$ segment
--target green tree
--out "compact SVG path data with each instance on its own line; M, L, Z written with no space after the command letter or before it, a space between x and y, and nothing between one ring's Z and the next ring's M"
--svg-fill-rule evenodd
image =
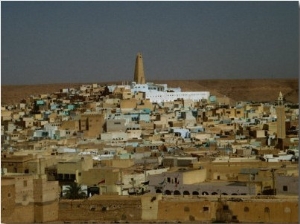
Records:
M75 181L74 183L73 183L66 188L66 189L62 192L66 194L63 197L67 199L81 199L86 197L87 196L86 193L81 190L81 185L76 183Z

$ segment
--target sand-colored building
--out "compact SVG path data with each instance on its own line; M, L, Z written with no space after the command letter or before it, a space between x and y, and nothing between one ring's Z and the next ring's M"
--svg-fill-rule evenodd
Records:
M80 120L80 130L84 132L84 137L87 138L98 138L103 131L104 119L104 115L102 114L96 113L92 113L90 114L82 114Z
M1 168L6 168L8 173L29 173L29 167L28 163L32 161L36 160L36 158L33 154L25 155L17 155L9 154L5 154L1 156Z
M2 209L1 216L1 221L8 223L40 223L52 221L56 221L58 218L58 203L59 189L57 181L47 181L44 176L37 177L33 175L25 174L7 174L1 178L1 205Z
M76 180L76 182L80 183L81 181L82 176L82 172L91 169L93 166L93 161L92 157L88 156L84 156L80 157L75 157L71 159L69 159L65 161L59 161L57 165L57 177L59 181L64 182L72 182Z

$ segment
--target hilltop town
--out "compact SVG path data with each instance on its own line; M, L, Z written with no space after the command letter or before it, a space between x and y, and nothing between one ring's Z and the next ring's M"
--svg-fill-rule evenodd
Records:
M142 55L138 54L136 58L134 77L131 83L111 84L103 85L95 83L63 88L58 91L24 97L16 104L1 104L1 222L11 223L58 222L167 222L275 222L290 223L298 221L298 211L299 103L285 100L287 96L279 90L272 101L238 101L223 95L210 92L206 90L196 91L184 91L180 88L146 81ZM70 196L70 188L75 185L82 194L75 197Z

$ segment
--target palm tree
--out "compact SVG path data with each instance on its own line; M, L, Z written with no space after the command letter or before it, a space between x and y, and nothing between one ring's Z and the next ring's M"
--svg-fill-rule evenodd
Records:
M81 199L86 197L87 196L86 193L81 190L81 185L76 183L75 181L74 183L70 183L72 184L68 186L67 187L63 192L65 193L64 198L69 199Z

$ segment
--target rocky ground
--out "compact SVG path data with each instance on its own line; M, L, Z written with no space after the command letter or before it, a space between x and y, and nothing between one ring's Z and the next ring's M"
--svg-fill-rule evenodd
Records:
M287 101L295 103L299 102L299 86L298 79L250 79L228 80L221 80L217 79L215 80L170 80L162 81L164 80L157 81L153 80L149 82L160 83L167 83L169 87L181 87L182 91L210 91L212 95L229 97L235 101L267 101L274 102L277 98L280 91L283 93ZM63 83L61 84L52 84L30 85L7 85L1 86L1 104L11 104L20 102L20 100L30 97L30 95L34 95L57 92L63 88L78 87L82 84L70 84Z

